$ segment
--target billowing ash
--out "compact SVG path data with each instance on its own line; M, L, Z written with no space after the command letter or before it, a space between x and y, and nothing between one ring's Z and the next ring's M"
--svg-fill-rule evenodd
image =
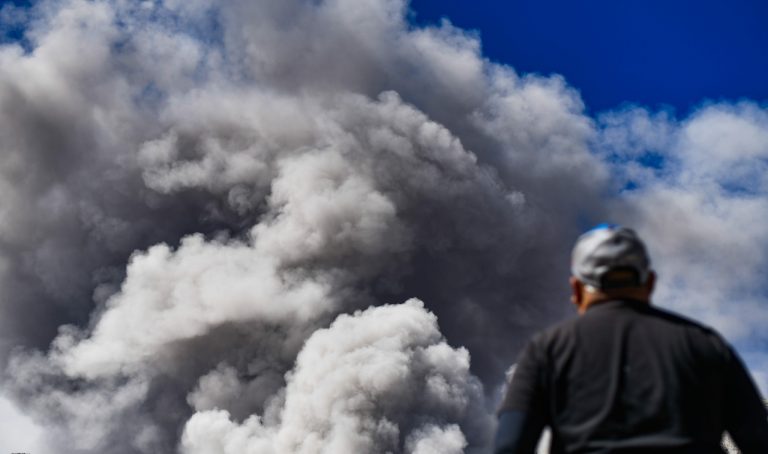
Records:
M240 425L232 422L226 408L227 399L258 393L238 386L235 369L221 368L201 379L201 387L191 396L198 411L188 422L182 440L182 451L193 453L280 452L394 452L402 450L415 453L461 453L470 441L475 446L483 442L490 422L483 401L481 384L469 371L469 356L466 350L453 348L446 344L437 327L435 316L427 312L419 300L411 300L402 305L377 307L351 315L342 315L326 329L318 330L310 336L296 360L295 369L288 375L285 391L272 396L262 416L252 415ZM232 393L221 400L222 390Z
M580 230L602 217L626 220L651 237L649 244L673 277L661 290L672 306L700 309L733 336L755 334L764 314L737 325L737 309L720 310L719 298L735 289L742 308L755 308L765 301L762 281L750 272L730 281L717 273L745 262L756 268L766 263L764 222L727 237L749 212L768 221L767 185L737 186L741 178L765 178L754 168L768 156L768 115L755 104L709 106L683 122L637 108L589 119L577 93L559 77L522 76L481 56L478 38L446 23L420 29L409 24L406 0L123 1L45 0L27 11L5 6L1 17L26 23L25 39L0 46L0 323L4 393L42 428L37 453L410 453L482 453L490 441L497 390L519 347L531 331L568 314L566 281L569 247ZM685 302L684 294L696 290L698 298ZM648 152L662 157L646 166Z

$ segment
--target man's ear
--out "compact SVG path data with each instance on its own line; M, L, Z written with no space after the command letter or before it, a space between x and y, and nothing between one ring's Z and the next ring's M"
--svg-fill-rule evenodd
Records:
M571 295L570 299L573 304L580 308L582 304L583 292L583 283L575 277L571 276L569 281L571 288Z

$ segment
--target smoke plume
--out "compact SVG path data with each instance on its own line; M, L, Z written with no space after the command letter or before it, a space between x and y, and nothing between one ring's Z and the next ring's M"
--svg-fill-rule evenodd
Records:
M756 103L707 105L684 120L638 107L588 117L577 92L558 76L523 75L482 57L479 38L449 24L413 27L406 0L123 1L45 0L27 8L5 6L0 15L8 27L23 24L23 38L0 45L0 360L3 368L2 393L38 425L35 452L128 454L331 453L482 453L490 444L498 389L522 342L535 330L567 315L568 251L579 232L597 220L614 219L635 226L647 239L660 276L659 303L702 317L742 344L758 378L768 361L751 346L764 340L766 286L756 272L767 261L765 160L768 155L768 112ZM0 407L3 426L16 412Z

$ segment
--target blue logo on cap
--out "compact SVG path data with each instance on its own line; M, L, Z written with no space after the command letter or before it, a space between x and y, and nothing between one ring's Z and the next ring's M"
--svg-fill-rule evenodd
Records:
M616 229L620 227L619 225L610 223L601 223L584 232L586 233L599 230L608 229Z

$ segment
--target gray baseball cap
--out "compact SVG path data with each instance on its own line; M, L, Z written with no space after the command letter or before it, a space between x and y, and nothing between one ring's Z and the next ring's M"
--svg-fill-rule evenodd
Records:
M650 273L650 260L643 242L632 229L615 225L602 224L581 235L576 242L572 254L571 269L573 276L589 286L599 289L606 289L638 286L645 283Z

